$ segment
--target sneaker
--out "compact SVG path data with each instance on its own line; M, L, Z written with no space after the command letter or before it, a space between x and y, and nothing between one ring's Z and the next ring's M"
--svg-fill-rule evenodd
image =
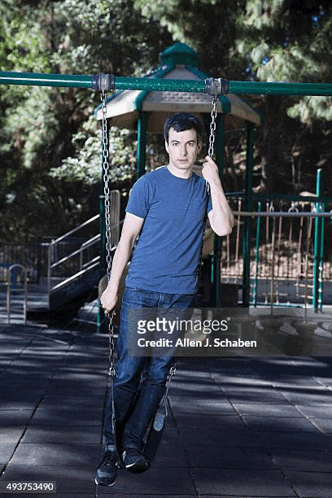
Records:
M117 474L117 457L115 452L107 451L104 454L102 459L97 469L95 479L95 484L102 486L110 486L114 485L116 480Z
M123 452L122 457L125 468L130 471L135 473L139 473L143 472L148 469L149 463L145 456L138 450L133 448L129 448Z

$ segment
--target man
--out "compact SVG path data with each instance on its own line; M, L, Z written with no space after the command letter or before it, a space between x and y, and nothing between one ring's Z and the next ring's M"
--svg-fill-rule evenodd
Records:
M132 357L128 354L127 333L128 312L136 308L177 309L194 308L198 284L198 275L204 229L207 215L213 231L221 236L230 234L234 223L234 218L223 191L216 164L207 155L202 170L203 178L193 173L193 166L202 146L201 135L202 130L200 121L193 115L186 113L179 113L168 119L164 127L165 148L169 156L169 164L146 174L134 184L128 203L120 240L114 256L109 283L101 298L101 303L107 314L113 310L118 300L118 290L121 277L130 258L135 241L139 235L138 243L134 251L126 281L121 307L120 328L117 349L118 361L113 390L116 422L121 429L122 458L125 467L132 472L142 472L148 468L149 463L142 452L142 439L156 411L164 393L167 376L173 361L172 355ZM116 446L112 426L112 399L110 398L105 419L104 437L105 452L96 474L96 484L112 486L116 479Z

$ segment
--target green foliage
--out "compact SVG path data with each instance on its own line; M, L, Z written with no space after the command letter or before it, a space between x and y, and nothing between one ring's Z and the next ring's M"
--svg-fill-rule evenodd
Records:
M49 90L39 87L32 87L28 98L21 102L14 111L9 113L4 131L16 138L16 143L15 148L20 154L20 168L27 169L36 168L36 156L39 150L48 142L52 142L59 132L58 127L58 122L55 115L50 112L52 108L51 96Z
M301 122L311 125L315 120L319 119L323 119L327 121L332 121L332 97L314 96L304 96L299 102L291 107L287 111L288 116L295 118L300 118Z
M91 117L84 125L81 130L72 137L72 142L75 147L76 153L76 157L68 157L63 160L60 167L52 168L49 173L51 177L69 182L83 182L87 185L93 185L100 181L101 177L101 131L96 122L95 118ZM109 135L110 149L110 155L109 159L110 169L109 181L112 183L120 183L129 179L133 180L135 171L136 141L133 137L134 133L127 130L123 130L111 128Z
M166 26L175 40L186 43L199 53L203 70L213 75L226 76L230 79L237 77L241 74L237 62L233 57L233 49L236 37L235 23L237 18L245 6L245 0L169 0L161 2L150 0L134 0L135 5L140 7L143 15L151 19L156 19L162 26Z
M87 74L88 69L91 73L108 72L124 75L131 75L144 72L151 68L151 60L157 60L159 51L163 48L162 40L171 40L166 30L161 29L159 24L153 22L142 16L139 11L134 8L133 0L63 0L55 4L54 11L56 27L55 44L57 48L52 55L52 62L58 66L61 72L75 71L79 73Z
M47 41L45 37L45 33L41 30L38 21L38 14L36 10L28 6L24 6L18 9L15 2L8 0L4 0L0 6L0 30L2 42L0 45L0 71L48 72L50 68L47 55Z
M99 126L92 117L100 97L87 90L46 88L19 86L2 86L0 96L0 122L2 130L0 145L0 158L2 165L0 172L0 235L5 238L30 239L42 236L46 233L59 234L98 211L98 196L101 174L101 151ZM47 0L26 0L19 4L14 0L6 0L0 5L1 21L0 70L7 71L83 74L110 72L122 74L141 74L157 64L159 52L172 42L170 35L160 24L144 17L134 8L132 0L61 0L54 2ZM111 176L117 186L133 176L134 161L133 150L135 144L124 134L115 131L114 141L118 146L113 155L112 172Z
M17 3L13 0L5 0L0 3L0 71L50 72L51 68L49 61L49 53L47 49L47 40L38 20L39 15L36 10L28 5L17 7ZM11 110L22 100L29 98L30 92L29 88L22 86L2 86L0 94L0 121L3 115L4 111L8 106Z
M214 76L237 80L246 79L267 81L332 82L332 8L328 0L188 0L21 0L3 0L0 6L0 70L73 74L90 74L106 72L130 76L143 75L158 65L158 54L176 40L186 43L199 53L202 70ZM43 236L60 234L97 211L101 172L100 126L92 115L100 97L88 90L3 86L0 92L0 162L0 237L12 239L32 239ZM298 98L258 96L251 100L265 115L264 129L258 130L256 142L257 171L261 172L261 185L263 189L292 193L301 189L312 189L316 168L323 163L328 177L332 154L329 138L332 113L331 97L304 97ZM129 187L135 170L136 136L125 130L111 129L111 184L118 188ZM242 180L243 168L236 169L236 156L242 148L242 139L234 136L227 145L226 161L233 174L231 182L236 190L243 188ZM148 168L164 160L162 143L150 136Z
M332 82L332 58L332 11L330 2L312 0L308 2L293 0L249 0L244 11L237 21L237 36L235 56L242 58L247 77L253 80L295 82ZM332 149L325 137L331 130L331 97L302 97L296 98L263 96L260 100L259 105L265 117L264 131L258 134L257 146L262 157L262 171L261 188L267 190L297 193L303 190L315 191L316 168L324 166L326 178L332 173L329 165L332 154Z
M329 2L312 1L304 4L295 0L249 0L245 11L237 23L239 36L237 42L237 53L243 57L252 76L262 81L313 82L331 82L332 52L332 32L331 28L332 18L332 12ZM288 110L288 115L294 118L298 118L304 123L311 123L316 119L330 119L329 99L325 99L325 105L322 100L302 99L300 104L296 104Z

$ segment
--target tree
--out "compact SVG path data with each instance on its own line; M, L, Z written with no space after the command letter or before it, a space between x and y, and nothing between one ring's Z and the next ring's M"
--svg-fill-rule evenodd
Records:
M241 76L242 69L238 64L238 60L233 54L237 33L235 27L237 18L245 7L246 0L167 0L163 2L157 2L150 0L134 0L134 4L141 9L142 14L151 19L157 20L162 26L166 26L175 40L186 43L201 55L201 69L216 77L226 77L230 79L235 79Z
M0 228L2 238L31 240L46 234L54 236L63 232L97 211L101 172L97 176L96 165L100 161L99 134L97 123L90 119L99 101L99 96L88 90L18 87L1 88L1 110L2 138L0 146L1 173ZM138 74L148 69L157 62L159 51L172 40L170 36L157 22L147 20L136 11L131 0L61 0L57 1L41 0L22 0L19 4L12 0L5 0L1 7L1 34L3 43L0 52L1 70L32 72L79 74L92 74L102 72L113 72L117 74ZM113 175L117 180L128 176L127 163L121 148L114 164L118 174ZM125 137L119 132L119 140L125 141Z
M327 0L185 0L167 0L160 2L149 0L4 0L0 6L0 70L14 71L77 74L91 74L105 72L130 76L145 74L158 65L158 54L176 40L187 43L199 53L203 70L212 76L238 80L246 79L268 81L331 81L332 63L332 9ZM97 123L91 117L99 102L99 96L88 90L3 86L0 90L0 117L1 131L0 154L0 236L9 239L34 239L45 234L57 235L96 212L99 188L100 132ZM314 189L316 169L321 166L330 174L332 154L330 142L331 99L323 97L247 97L265 115L265 125L256 134L256 155L261 174L260 189L290 193ZM135 136L119 130L111 137L117 146L114 150L111 176L117 186L127 185L133 177ZM243 189L242 172L238 165L244 145L243 137L234 137L228 142L226 158L233 172L232 185Z
M238 18L238 33L237 50L240 56L247 59L247 74L250 78L265 81L317 82L331 82L332 70L331 33L332 13L330 2L311 0L304 2L293 0L266 1L249 0L242 18ZM324 135L330 133L331 107L332 101L330 97L303 97L298 98L282 97L263 97L261 106L266 118L266 122L260 145L261 151L266 160L265 173L266 178L272 179L271 188L296 193L305 190L315 191L316 168L323 165L329 174L329 164L332 157L332 150L330 146L322 148L319 144L327 145Z
M266 81L331 82L332 60L332 29L332 12L329 0L249 0L229 2L222 0L171 0L164 2L155 2L151 0L135 0L135 4L140 7L144 15L155 18L168 28L175 38L189 44L200 53L204 70L214 76L237 80L245 79ZM331 162L332 152L323 136L330 131L330 122L332 114L331 97L303 97L299 98L262 96L251 98L252 103L260 109L265 117L265 127L257 132L256 145L256 156L262 158L261 188L269 191L291 193L314 189L317 166L323 164L326 169ZM325 144L328 148L321 151L320 142ZM236 144L232 154L239 148Z

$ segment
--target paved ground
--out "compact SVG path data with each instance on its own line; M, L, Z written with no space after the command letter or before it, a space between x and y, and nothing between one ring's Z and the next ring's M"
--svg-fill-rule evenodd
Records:
M95 487L94 475L101 448L101 424L106 394L108 353L108 340L106 336L87 332L56 330L14 324L0 326L1 391L0 434L0 496L11 496L4 491L8 482L56 482L58 497L85 498L112 496L118 498L141 497L217 497L332 498L332 356L296 356L220 358L182 358L171 387L171 411L166 432L153 465L144 475L134 475L120 469L116 485L111 488ZM44 497L53 495L33 493ZM22 493L13 496L28 496Z

